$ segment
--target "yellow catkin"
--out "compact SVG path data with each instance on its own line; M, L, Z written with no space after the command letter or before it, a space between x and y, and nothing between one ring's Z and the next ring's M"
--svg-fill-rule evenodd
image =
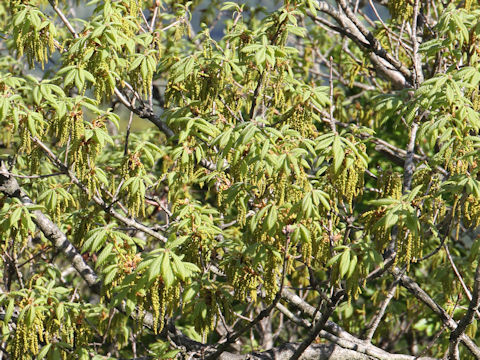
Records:
M394 18L398 21L403 21L408 19L412 16L413 12L413 8L412 3L408 0L393 0L388 2L388 7L393 18Z
M153 285L152 285L150 293L151 293L151 298L150 298L152 306L153 312L153 328L155 333L157 332L158 326L158 322L160 315L160 297L159 295L160 281L158 278Z

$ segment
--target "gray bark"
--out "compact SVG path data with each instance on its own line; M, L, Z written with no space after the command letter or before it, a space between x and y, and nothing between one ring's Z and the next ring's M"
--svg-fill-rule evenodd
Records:
M95 292L99 292L101 284L100 280L94 271L85 261L82 256L78 251L68 240L65 234L59 229L57 225L53 222L40 210L35 210L31 212L34 216L32 219L38 228L57 250L61 252L67 259L71 261L73 266L82 277L90 288ZM14 176L8 174L5 164L2 162L0 174L0 192L11 198L17 198L25 205L30 205L34 203L20 187Z

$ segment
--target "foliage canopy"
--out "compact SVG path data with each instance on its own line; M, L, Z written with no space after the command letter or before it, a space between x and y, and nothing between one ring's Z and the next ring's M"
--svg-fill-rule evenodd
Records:
M247 3L156 0L93 0L86 4L67 0L16 0L0 2L0 119L2 148L0 178L0 226L2 279L0 283L0 354L9 359L155 359L159 358L254 359L417 359L421 358L480 359L477 328L480 299L479 225L480 219L479 127L480 91L480 6L472 1L404 0L334 1L298 0Z

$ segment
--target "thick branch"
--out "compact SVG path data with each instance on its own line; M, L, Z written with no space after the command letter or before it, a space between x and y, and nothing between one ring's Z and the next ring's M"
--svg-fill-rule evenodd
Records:
M298 359L303 360L367 360L372 358L367 355L358 353L354 350L345 349L335 344L313 344L304 350L301 357ZM291 358L300 345L293 343L286 343L280 347L269 350L265 352L240 355L228 353L225 353L218 359L223 360L287 360Z
M68 240L65 234L59 229L57 225L53 222L40 210L31 211L34 216L33 221L44 235L54 246L57 250L64 254L67 259L71 261L73 266L92 290L99 293L100 287L100 280L92 268L86 263L81 255L78 251ZM17 181L14 177L9 175L4 163L2 162L0 176L0 192L11 198L18 198L23 204L28 205L34 204L33 202L20 187Z
M91 199L106 212L127 226L132 227L165 243L167 239L162 235L148 227L131 218L122 215L113 208L113 206L109 205L100 197L94 194ZM69 176L70 180L81 189L84 193L89 194L88 188L82 183L78 179L73 172L60 161L46 145L37 138L31 139L40 147L57 168Z
M359 46L371 51L369 57L372 63L378 72L392 82L396 88L403 88L409 86L412 82L412 77L410 71L399 61L394 58L382 48L377 39L353 16L355 22L348 16L335 9L325 1L319 2L319 10L335 19L340 27L332 29L350 38ZM320 17L315 17L310 14L310 17L317 22L321 22ZM360 23L360 29L358 26Z
M297 360L301 358L306 350L313 342L317 337L323 328L336 307L345 294L343 291L339 291L334 295L327 305L325 310L322 314L319 321L318 321L310 332L308 336L297 348L289 360Z
M357 353L368 355L369 359L390 360L410 360L419 359L426 360L431 358L417 358L413 356L400 354L392 354L381 349L366 341L360 339L352 335L343 329L333 321L327 320L323 329L318 336L332 342L345 349L355 350ZM321 317L323 315L312 306L303 300L297 295L288 290L284 289L282 292L282 298L290 304L294 306L306 314L313 317L314 315L317 322Z
M338 0L341 7L347 16L347 18L351 21L367 40L370 44L370 47L373 52L381 58L385 60L397 70L411 82L411 73L400 61L396 59L383 48L378 40L374 36L365 26L362 22L360 22L347 4L346 0Z
M439 316L443 323L451 330L455 330L458 326L457 322L449 316L447 312L428 295L418 284L405 274L401 275L401 270L394 268L391 272L396 276L400 276L400 284L404 287L419 300L430 308L435 313ZM478 359L480 359L480 349L473 340L461 332L459 336L460 341L463 342L470 352ZM472 311L478 310L478 303L477 306L472 306ZM477 266L476 279L480 274ZM478 285L476 280L476 284L477 287L475 291L478 295Z

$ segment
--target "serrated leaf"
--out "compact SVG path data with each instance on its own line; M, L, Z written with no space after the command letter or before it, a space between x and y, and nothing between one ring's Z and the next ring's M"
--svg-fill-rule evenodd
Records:
M43 359L48 353L52 345L52 343L50 343L46 345L42 347L42 348L38 353L36 357L38 359Z
M179 257L174 254L171 255L173 262L173 264L176 270L175 273L180 279L184 281L188 276L188 274L183 263L180 259Z
M333 159L334 171L336 173L338 173L343 162L345 154L343 148L341 144L341 141L339 136L335 136L332 146Z
M97 268L105 262L105 261L112 252L114 246L111 242L107 244L97 257L96 264L95 262L95 267Z
M174 281L175 281L175 277L173 273L170 260L170 256L167 254L164 255L161 267L161 274L166 288L168 288L173 285Z
M161 269L164 256L165 258L165 253L161 253L150 265L148 272L148 280L151 281L161 274L162 269Z
M118 267L116 265L105 275L103 283L106 285L110 284L112 282L115 277L115 276L118 271Z
M335 264L343 253L340 253L335 255L330 259L329 260L326 265L328 267L330 267Z

